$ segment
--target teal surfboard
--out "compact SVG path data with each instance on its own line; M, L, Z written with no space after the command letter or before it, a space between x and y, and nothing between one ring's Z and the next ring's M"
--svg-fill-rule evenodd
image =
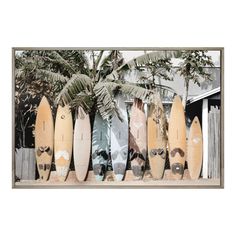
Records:
M107 170L108 159L109 155L109 139L110 141L109 134L109 125L108 121L102 119L102 118L99 112L97 112L95 118L93 127L92 138L92 164L95 177L96 181L100 181L104 180L106 170Z

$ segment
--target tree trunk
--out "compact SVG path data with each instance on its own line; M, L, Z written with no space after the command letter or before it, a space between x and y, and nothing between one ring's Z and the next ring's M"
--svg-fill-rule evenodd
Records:
M184 87L185 89L183 94L182 103L184 109L185 111L186 105L186 104L188 97L189 84L189 80L187 77L185 80Z
M162 85L161 82L161 78L159 77L158 76L159 87L159 91L161 99L163 98L162 94L163 96L161 86Z
M26 139L25 135L26 137L25 133L25 129L23 129L22 132L22 145L24 149L26 145L25 146L26 142L25 137Z

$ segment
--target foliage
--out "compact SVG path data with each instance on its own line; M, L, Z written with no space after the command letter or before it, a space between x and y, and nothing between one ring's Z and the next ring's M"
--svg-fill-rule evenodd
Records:
M15 63L15 79L16 123L20 128L25 130L30 122L23 117L30 117L35 116L35 111L40 99L45 95L51 104L59 104L63 105L68 104L72 107L82 106L86 112L94 112L97 108L104 119L106 119L115 114L119 115L119 109L114 101L115 94L119 91L130 96L142 99L148 99L153 92L151 87L145 87L140 84L133 84L125 81L123 75L132 69L141 70L146 66L150 68L151 74L165 79L169 79L167 72L169 72L171 64L170 59L176 52L157 52L147 53L140 57L125 63L121 52L114 50L106 52L102 51L66 50L30 50L21 52L16 54ZM26 114L23 108L25 96L28 100L27 104L31 104Z
M186 50L182 52L181 57L183 61L180 63L180 67L176 71L184 78L185 82L185 90L183 94L183 105L185 109L185 107L188 96L189 82L191 81L199 86L200 86L200 80L212 80L212 78L211 73L208 72L207 67L213 67L214 65L211 57L207 55L207 51L201 50Z

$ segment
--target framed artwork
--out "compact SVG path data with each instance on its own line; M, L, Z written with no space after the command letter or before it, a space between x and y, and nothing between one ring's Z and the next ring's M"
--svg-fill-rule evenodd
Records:
M12 48L13 72L13 133L12 176L13 188L205 188L224 188L224 107L223 103L224 85L223 63L224 55L224 48L198 48L171 48Z

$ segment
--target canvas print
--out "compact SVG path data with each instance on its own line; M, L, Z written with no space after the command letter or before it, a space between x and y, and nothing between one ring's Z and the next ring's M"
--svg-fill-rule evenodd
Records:
M223 187L223 152L222 145L223 109L222 104L223 66L223 48L132 48L128 49L116 48L14 48L13 53L13 106L14 112L13 187L117 187Z

